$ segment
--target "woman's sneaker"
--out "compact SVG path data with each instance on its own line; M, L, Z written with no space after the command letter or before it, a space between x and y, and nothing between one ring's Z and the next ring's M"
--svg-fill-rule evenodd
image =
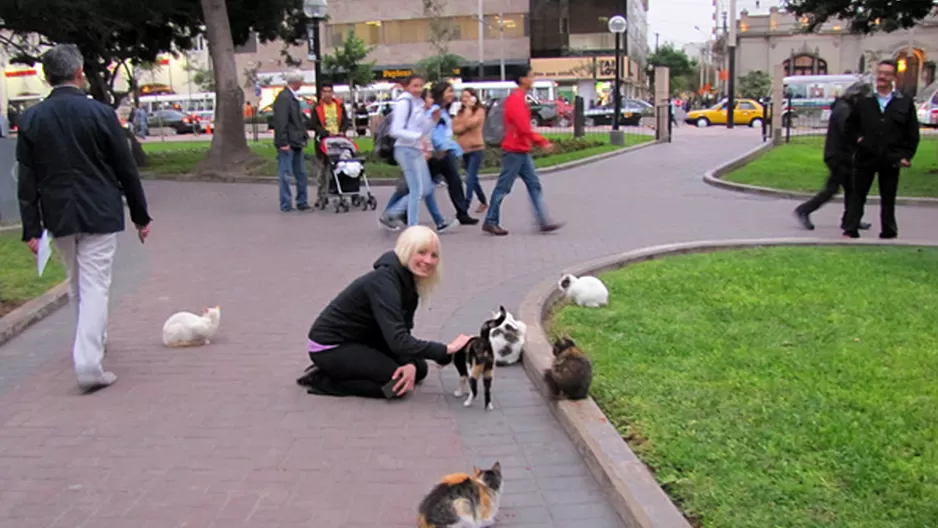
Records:
M403 223L400 219L392 217L386 213L381 215L378 219L379 224L392 231L398 231L402 229Z
M442 233L452 228L456 223L454 220L446 220L436 226L437 233Z

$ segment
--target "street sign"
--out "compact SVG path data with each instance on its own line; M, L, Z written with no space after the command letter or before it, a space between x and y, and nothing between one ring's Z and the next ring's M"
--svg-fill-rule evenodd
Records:
M261 88L260 84L261 83L255 82L254 88L254 92L256 97L260 97L261 93Z

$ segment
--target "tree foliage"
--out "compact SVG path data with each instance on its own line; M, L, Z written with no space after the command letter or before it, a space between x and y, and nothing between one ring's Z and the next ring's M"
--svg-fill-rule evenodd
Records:
M446 53L441 55L433 55L420 60L415 64L416 73L420 74L425 80L433 82L444 79L449 76L453 76L458 69L467 61L464 58L458 55L450 53Z
M769 74L760 70L754 70L739 78L738 86L740 97L746 98L757 99L771 96L771 78Z
M648 59L649 63L658 66L664 66L669 68L669 73L671 93L674 94L695 89L698 82L699 72L697 63L688 57L684 50L676 48L671 43L665 43L655 52L650 55Z
M433 66L436 71L424 73L428 77L432 75L436 80L444 77L446 62L454 56L449 53L449 43L455 36L455 28L450 20L444 16L446 0L423 0L423 14L429 18L429 32L428 41L435 54L424 59L425 63Z
M810 32L815 30L831 19L839 19L846 22L851 32L865 34L880 31L888 32L912 27L936 9L935 0L785 0L785 9L797 16L806 17L807 23L805 29Z
M325 54L322 58L322 70L333 83L343 82L349 85L352 89L370 84L374 79L374 61L366 62L364 61L375 48L367 46L363 40L351 32L340 47L336 48L332 54Z

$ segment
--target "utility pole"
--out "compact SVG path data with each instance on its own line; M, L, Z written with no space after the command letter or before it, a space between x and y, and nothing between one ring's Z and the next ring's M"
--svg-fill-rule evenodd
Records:
M659 50L659 37L660 35L657 31L655 34L656 40L655 49L655 53L657 54Z
M737 25L736 0L730 0L730 20L728 42L728 74L727 83L728 87L727 92L727 128L731 129L734 128L734 115L736 103L735 96L735 80L736 58L737 32Z
M504 45L504 16L502 12L499 12L499 31L500 59L500 78L503 83L506 79L505 50Z

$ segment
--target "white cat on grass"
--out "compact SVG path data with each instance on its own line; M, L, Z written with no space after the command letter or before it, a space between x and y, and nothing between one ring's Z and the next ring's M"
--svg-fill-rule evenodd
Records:
M174 314L167 319L163 326L162 333L162 339L164 346L172 348L208 345L218 328L220 321L220 306L206 308L201 316L188 312L183 311Z
M583 276L578 278L571 274L564 274L558 283L558 288L563 292L565 297L573 300L577 305L586 307L595 308L607 306L609 293L606 287L600 279L592 276Z

